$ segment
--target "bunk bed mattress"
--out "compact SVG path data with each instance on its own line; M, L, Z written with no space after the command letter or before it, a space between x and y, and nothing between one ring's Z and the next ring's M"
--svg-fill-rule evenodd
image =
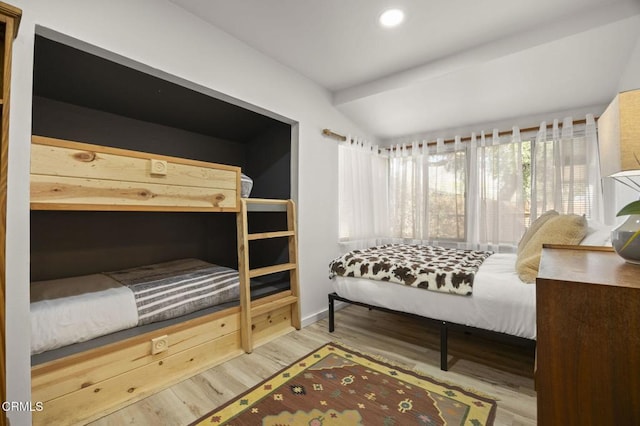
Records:
M208 263L197 259L183 259L108 273L106 274L128 288L133 294L136 304L138 316L138 326L177 317L211 306L239 298L239 276L238 271L228 268Z
M35 282L31 283L31 355L69 345L137 326L180 316L208 307L239 299L239 278L236 270L193 259L183 259L174 261L128 269L114 272Z
M88 340L98 336L137 326L138 318L135 300L130 290L102 273L83 276L36 282L31 284L31 353L35 354L71 344Z
M496 253L487 258L480 267L475 276L473 295L465 296L427 291L409 286L360 278L338 276L332 279L334 290L338 295L350 300L439 320L475 327L530 339L536 339L536 330L535 285L523 283L515 271L516 254Z

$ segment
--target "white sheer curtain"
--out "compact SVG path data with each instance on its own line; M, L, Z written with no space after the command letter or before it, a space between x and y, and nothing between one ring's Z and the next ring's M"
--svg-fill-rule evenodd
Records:
M489 135L472 135L469 142L462 142L458 135L452 144L438 138L436 144L397 145L388 154L360 140L340 146L340 234L343 249L359 248L384 242L395 241L498 251L513 251L529 223L550 208L563 213L584 214L589 218L603 223L603 210L596 128L593 116L588 115L585 125L574 126L571 118L566 118L561 126L557 119L549 132L543 121L538 132L523 134L514 126L512 132L501 136L496 129Z
M410 146L396 146L390 155L390 196L391 234L394 239L407 242L501 251L513 251L525 228L525 186L523 182L523 145L518 128L514 127L512 134L501 138L496 129L490 137L482 133L479 138L473 134L469 143L462 143L460 135L456 137L453 143L446 144L439 138L436 144L429 147L415 143Z
M548 131L546 122L541 123L532 150L532 178L531 221L546 211L553 209L561 213L580 214L599 222L604 222L601 179L599 166L596 125L592 115L587 115L585 127L575 128L571 117L564 118L561 130L557 119L553 121L552 130Z
M379 148L363 140L349 138L347 142L339 145L339 208L340 226L339 233L341 250L346 251L358 248L370 247L379 243L381 238L388 236L388 156L380 152Z
M445 144L443 139L439 139L435 145L421 144L415 142L410 146L397 146L391 152L389 161L390 191L390 231L394 240L414 243L445 244L465 240L465 203L464 199L466 183L466 153L459 138L455 138L455 143Z
M422 147L415 141L408 149L406 145L398 146L390 151L389 166L390 185L389 192L390 236L396 239L428 240L428 215L429 195L427 190L428 186L428 149L426 145Z
M479 139L473 133L470 144L470 168L472 172L470 180L468 202L470 214L468 220L468 248L500 251L512 251L525 229L525 188L523 184L523 146L518 127L514 127L511 135L501 138L496 129L489 138L482 132Z

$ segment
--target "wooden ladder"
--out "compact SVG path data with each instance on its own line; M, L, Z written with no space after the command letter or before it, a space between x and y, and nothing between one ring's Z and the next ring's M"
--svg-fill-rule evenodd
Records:
M240 284L241 325L241 338L243 350L248 353L252 352L254 346L253 331L253 318L286 306L291 306L291 325L298 331L301 327L299 299L298 255L295 204L292 200L262 199L253 198L241 198L241 208L237 215L238 249L238 265ZM288 262L254 269L250 269L249 262L250 254L249 241L270 239L273 238L288 238ZM250 281L253 278L286 271L289 271L290 289L261 299L251 300ZM287 219L287 229L269 232L253 233L248 232L248 211L257 212L263 212L286 211Z

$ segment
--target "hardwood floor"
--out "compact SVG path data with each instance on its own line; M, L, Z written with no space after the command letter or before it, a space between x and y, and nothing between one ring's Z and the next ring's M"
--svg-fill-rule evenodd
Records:
M253 353L240 356L89 424L96 426L137 425L186 425L325 343L333 341L370 354L378 355L399 366L417 370L432 377L478 391L499 401L495 425L536 425L536 396L533 378L534 355L532 348L499 342L464 333L449 332L449 372L439 370L439 335L437 329L418 321L397 315L376 311L356 306L350 306L336 312L336 331L329 334L326 320L322 320L299 331L293 332L255 349Z

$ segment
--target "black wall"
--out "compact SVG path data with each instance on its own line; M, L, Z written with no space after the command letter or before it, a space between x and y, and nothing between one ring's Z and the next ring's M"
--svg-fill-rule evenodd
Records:
M291 126L287 124L109 61L56 42L36 36L32 134L120 148L239 166L254 180L253 198L291 198ZM234 213L91 212L31 211L31 269L32 281L108 271L185 257L195 257L233 268L237 268L236 218ZM261 265L286 256L286 246L280 242L252 248L253 264ZM274 216L261 219L261 226L274 226L283 219Z

